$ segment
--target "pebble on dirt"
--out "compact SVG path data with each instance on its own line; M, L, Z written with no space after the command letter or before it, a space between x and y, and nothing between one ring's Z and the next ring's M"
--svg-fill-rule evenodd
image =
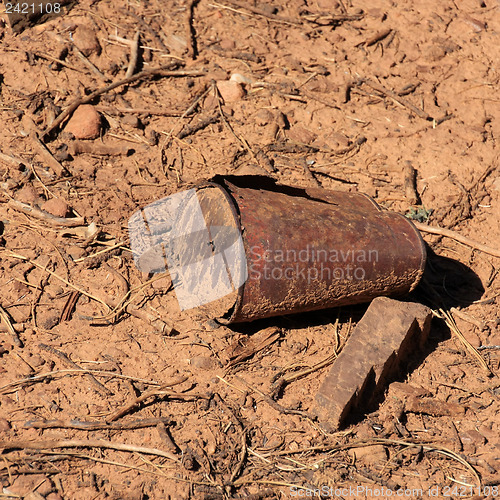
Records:
M65 128L65 131L72 134L76 139L94 139L99 137L101 129L101 116L92 105L85 104L78 107L71 118L68 122Z
M217 87L219 92L225 103L226 102L234 102L239 100L245 96L245 92L242 85L237 82L229 80L229 81L226 80L222 81L217 81Z
M11 426L8 420L4 418L0 418L0 431L2 432L6 432L10 430L11 428Z
M63 200L59 198L52 198L42 204L41 209L57 217L67 217L69 210L68 204Z
M317 137L314 133L299 125L292 127L287 135L289 139L295 142L306 144L312 143Z
M101 47L98 40L94 30L88 26L80 25L72 35L73 41L79 50L87 57L93 54L99 55L101 52Z
M26 185L21 188L16 194L16 199L21 202L29 204L33 204L37 202L38 198L38 194L37 193L33 187L29 185Z

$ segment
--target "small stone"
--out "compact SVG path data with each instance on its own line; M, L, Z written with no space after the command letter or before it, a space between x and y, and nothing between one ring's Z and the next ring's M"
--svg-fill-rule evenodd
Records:
M385 462L387 459L387 454L385 449L383 445L374 445L370 446L355 448L348 450L349 455L357 460L363 460L371 462Z
M425 52L425 59L431 62L435 62L440 60L445 57L446 53L446 51L441 47L437 45L432 45L432 46L428 48Z
M223 80L225 81L218 81L217 84L218 91L225 102L234 102L244 98L245 92L241 84L237 82L233 81Z
M208 95L205 99L203 103L203 106L204 110L209 111L214 110L217 108L218 104L219 101L217 97L213 95Z
M269 174L262 168L254 164L244 164L236 170L236 174L241 176L246 175L260 175L265 176Z
M121 118L121 123L129 126L133 128L137 128L138 129L142 127L142 126L141 122L137 116L131 115L126 115Z
M233 73L230 78L230 81L233 81L242 84L251 84L252 82L252 80L248 77L247 76L240 73Z
M63 218L67 216L69 211L69 207L65 201L59 198L53 198L41 204L41 209L57 217Z
M35 368L39 367L45 364L47 362L41 356L37 354L32 354L34 355L30 356L29 361L30 365L34 367Z
M268 109L263 108L265 109L261 109L256 113L255 118L255 123L260 126L262 126L266 125L274 120L274 117L272 112Z
M487 439L480 433L476 429L471 429L460 434L460 439L462 443L464 448L464 452L468 454L474 454L477 448L485 444Z
M36 491L34 491L27 494L27 495L23 497L24 499L25 500L45 500L45 497L38 492Z
M10 430L11 428L10 422L4 418L0 418L0 432L6 432Z
M16 194L17 201L24 203L31 204L35 204L38 200L38 195L35 190L31 185L26 185L19 190Z
M47 477L44 482L37 487L35 492L39 494L44 498L54 490L54 486L51 480Z
M228 38L224 38L226 39L222 39L219 44L220 48L224 50L234 50L236 47L236 43L234 39Z
M330 11L334 11L340 8L340 3L336 0L316 0L317 7L321 10Z
M39 319L41 327L46 330L50 330L56 326L59 322L60 318L60 313L53 311L55 312L49 312L45 314L41 314L40 321Z
M73 245L74 246L70 246L66 249L66 253L74 260L81 258L87 255L87 253L85 249L79 246Z
M11 485L6 488L10 491L9 492L20 497L25 497L35 489L37 485L41 483L46 477L41 474L34 474L32 475L22 475L17 477Z
M292 129L288 132L288 136L292 141L304 144L309 144L313 142L316 138L316 134L299 125L292 127Z
M94 30L88 26L84 25L80 25L72 35L73 41L79 50L87 57L93 54L99 55L101 52L101 47L98 40Z
M343 134L339 132L332 132L332 133L328 135L327 140L328 144L334 149L340 148L344 148L348 147L350 142L348 138Z
M101 129L101 116L92 105L84 104L86 105L80 105L74 113L65 128L65 131L72 134L76 139L94 139L99 137Z
M265 145L269 145L274 143L277 135L279 131L279 127L277 123L276 122L272 122L265 126L264 133L262 139L262 144Z
M64 500L62 496L58 493L54 492L46 496L46 500Z
M203 370L211 370L215 368L215 362L212 358L203 356L196 356L189 359L191 367Z

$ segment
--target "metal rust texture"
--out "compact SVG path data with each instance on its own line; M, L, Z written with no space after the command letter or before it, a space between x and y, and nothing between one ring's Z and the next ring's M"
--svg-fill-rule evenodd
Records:
M234 308L221 320L228 323L249 321L279 315L309 311L369 301L378 296L401 296L412 290L418 282L423 272L426 256L425 246L419 232L408 219L401 215L384 211L366 194L327 191L320 189L302 189L276 185L267 179L248 177L227 177L213 180L224 186L234 201L239 218L247 262L248 278L238 292L238 298Z

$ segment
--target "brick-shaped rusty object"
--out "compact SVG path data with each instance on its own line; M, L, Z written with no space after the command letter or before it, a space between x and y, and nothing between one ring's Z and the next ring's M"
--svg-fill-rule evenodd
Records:
M351 413L371 410L389 383L397 377L410 357L421 349L427 338L430 326L431 314L430 309L420 304L397 301L386 297L378 297L373 300L363 317L356 326L346 344L320 388L316 396L314 412L325 429L332 431L342 427Z

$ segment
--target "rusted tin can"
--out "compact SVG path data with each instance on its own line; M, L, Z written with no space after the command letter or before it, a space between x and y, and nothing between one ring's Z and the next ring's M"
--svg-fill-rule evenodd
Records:
M360 193L334 192L321 189L300 189L277 185L269 178L235 177L216 177L210 182L197 187L198 194L209 188L211 203L201 203L207 225L220 224L220 220L233 219L231 224L241 234L246 262L240 262L238 274L242 276L241 266L246 266L246 279L225 302L226 313L217 312L222 323L243 322L274 316L315 310L369 301L378 296L400 296L412 291L422 276L426 258L425 246L419 232L411 222L402 215L382 210L372 198ZM219 207L216 220L211 221L209 205Z
M334 192L318 189L302 189L278 185L271 178L256 176L217 176L209 181L150 204L134 214L129 221L129 232L135 263L145 273L160 273L169 269L180 310L192 309L224 323L249 321L272 316L302 312L368 301L378 296L397 296L405 294L415 287L423 272L426 256L425 246L418 231L410 221L401 215L384 211L369 197L361 193Z

